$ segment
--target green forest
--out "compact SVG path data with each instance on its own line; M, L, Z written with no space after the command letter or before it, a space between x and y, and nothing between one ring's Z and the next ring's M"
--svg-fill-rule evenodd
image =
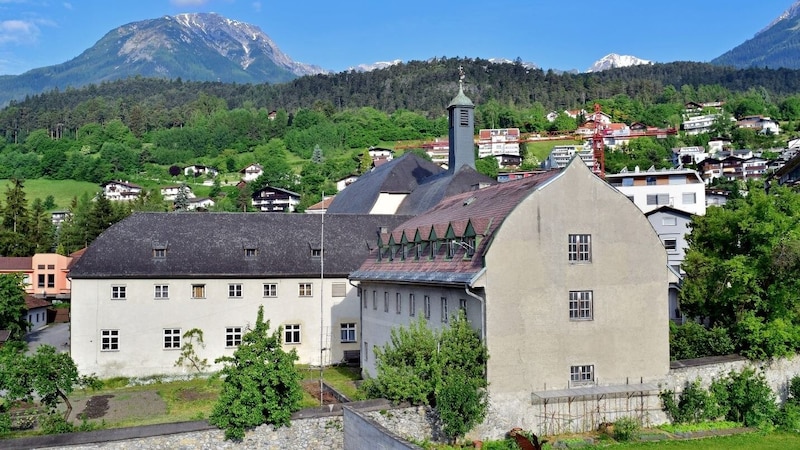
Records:
M800 71L757 69L737 70L696 63L674 63L632 67L591 74L558 73L525 68L520 62L497 64L478 59L441 58L424 62L415 61L367 73L350 72L302 77L288 83L272 85L232 84L144 78L139 77L36 95L0 109L0 179L31 180L73 180L98 184L119 178L143 185L149 192L137 205L129 205L126 210L165 208L156 188L188 181L200 186L196 194L214 197L217 210L246 211L250 192L266 185L290 189L302 195L300 210L319 201L323 192L335 193L335 180L370 169L365 150L373 146L416 151L423 142L447 135L446 105L457 94L459 66L466 72L464 89L476 106L476 128L517 127L528 134L573 131L585 117L571 118L563 110L581 108L591 111L595 102L617 122L679 127L685 102L724 101L726 118L761 114L780 120L785 133L779 136L764 136L722 120L713 133L730 138L734 148L775 149L783 147L800 125ZM685 136L681 134L664 139L640 138L620 150L607 153L606 167L609 172L635 166L669 166L671 148L684 145L706 145L711 135ZM177 169L193 163L216 167L221 173L213 185L184 177ZM234 188L240 168L255 162L266 168L263 177L241 191ZM549 149L532 145L522 150L526 160L521 169L536 168ZM79 209L80 197L69 202L47 203L45 209ZM478 161L478 169L491 176L497 175L497 165L492 159ZM551 110L560 113L553 122L545 118ZM84 237L67 246L76 247Z

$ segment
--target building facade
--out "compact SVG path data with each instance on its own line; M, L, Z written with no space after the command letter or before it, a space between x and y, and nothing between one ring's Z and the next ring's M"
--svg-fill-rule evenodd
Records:
M665 375L669 368L667 297L668 272L664 247L644 215L618 192L594 175L577 157L566 168L447 198L434 208L381 236L381 247L350 277L361 289L362 367L365 376L375 376L374 347L388 343L391 329L424 318L432 328L443 327L460 308L487 345L490 357L486 369L489 385L490 413L511 424L527 429L586 429L598 420L595 413L576 418L577 408L593 408L603 391L646 396L652 404L657 387L651 383ZM601 412L610 421L621 411L613 409ZM481 435L498 435L504 430L480 429Z
M706 207L705 196L705 184L696 171L682 168L657 170L652 167L646 171L641 171L637 166L633 171L623 170L617 174L606 174L606 179L610 185L614 187L627 196L642 212L647 213L660 207L667 206L681 210L691 214L704 215Z

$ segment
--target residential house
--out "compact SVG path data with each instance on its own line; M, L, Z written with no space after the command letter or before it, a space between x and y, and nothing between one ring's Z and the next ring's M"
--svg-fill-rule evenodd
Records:
M386 148L371 147L367 150L374 163L377 160L383 160L387 162L392 160L394 157L394 150Z
M546 170L564 168L576 154L589 167L594 167L595 162L594 153L591 147L591 144L588 140L585 145L554 145L547 159L542 162L542 168Z
M721 114L704 114L706 115L701 115L689 117L684 120L681 125L682 130L688 135L694 135L711 132L714 122L721 117ZM732 122L735 119L731 118Z
M192 210L207 211L216 204L213 199L205 197L198 197L188 199L187 210Z
M522 158L520 155L500 154L494 156L500 169L511 169L519 167L522 163Z
M800 182L800 152L787 162L779 169L772 174L770 178L776 180L779 185L786 186L797 186Z
M160 189L160 193L165 201L175 201L182 189L187 199L195 198L195 195L192 190L191 187L185 184L179 184L181 185L176 185L164 187Z
M187 331L197 328L203 332L204 347L194 346L198 355L211 361L210 370L219 370L222 365L213 363L215 357L232 355L250 325L254 323L259 305L263 307L273 331L281 327L285 350L297 350L300 364L332 364L343 360L345 351L359 351L360 334L359 300L346 275L359 267L374 246L376 233L381 227L392 229L409 216L352 215L320 216L297 214L214 213L199 214L135 213L104 231L72 267L71 354L81 373L94 373L101 377L188 373L194 370L175 366Z
M110 181L102 184L103 194L106 198L112 201L128 201L136 199L142 191L141 187L127 181L118 180L116 181Z
M640 171L638 166L632 171L628 171L627 167L617 174L606 174L606 181L629 198L642 212L647 213L662 206L668 206L679 209L691 214L704 215L706 206L705 201L705 185L696 170L680 168L656 170L652 167L646 171Z
M30 295L26 295L25 298L26 319L29 324L28 332L38 331L48 324L48 311L52 304L51 302L41 298L35 297Z
M334 196L326 196L323 200L317 203L306 208L305 213L310 214L325 214L329 206L333 200Z
M23 276L23 284L28 287L30 287L33 279L33 266L32 257L0 257L0 274L7 274L18 273Z
M520 140L520 132L519 128L505 128L501 129L483 129L479 130L478 139L478 157L483 158L489 156L512 155L519 156L520 152L519 146Z
M770 134L774 135L780 133L780 127L778 122L768 117L760 115L755 116L746 116L737 121L737 126L740 128L752 129L761 134Z
M263 173L263 167L259 164L253 163L240 170L241 178L243 182L250 182L255 180L260 177Z
M532 430L594 430L598 423L633 414L631 409L660 410L657 381L669 371L667 296L668 271L664 246L643 214L623 195L603 182L577 157L565 168L446 198L434 208L379 236L379 246L362 266L349 277L361 290L362 370L365 376L376 376L374 349L389 342L391 329L424 319L430 328L444 327L460 309L483 339L490 355L486 368L490 403L489 418L475 433L491 437L507 432L508 417L513 418L513 425Z
M351 184L358 180L358 175L357 175L352 174L337 180L336 184L337 188L337 191L341 191Z
M708 151L710 155L714 155L719 152L724 151L725 149L730 147L731 143L730 139L720 137L716 137L711 139L708 143Z
M300 202L300 194L289 190L271 186L266 186L252 194L252 206L259 211L264 212L295 212L297 206Z
M51 220L53 225L60 228L61 223L69 217L71 216L71 212L67 210L60 210L51 212Z
M37 253L31 259L31 283L27 292L32 295L41 298L63 300L69 300L71 296L71 284L69 278L69 268L73 260L73 256L66 256L54 253Z
M216 177L218 174L218 169L208 166L196 164L184 167L183 172L185 176L192 176L196 177L202 175L207 175L211 177Z
M692 215L684 211L667 206L663 206L646 213L645 215L658 235L667 253L667 264L671 270L668 294L668 311L670 320L681 323L685 320L680 310L679 297L680 286L685 275L682 265L688 245L686 238L691 229Z
M500 183L526 178L538 175L545 171L540 170L535 171L526 171L504 172L498 173L497 181Z
M447 167L449 155L449 141L437 138L434 141L425 143L421 145L422 148L431 159L432 162L438 165Z
M727 202L731 194L729 191L720 189L706 189L706 206L724 206Z
M672 161L675 166L695 165L709 157L709 155L702 146L688 146L684 147L672 148Z

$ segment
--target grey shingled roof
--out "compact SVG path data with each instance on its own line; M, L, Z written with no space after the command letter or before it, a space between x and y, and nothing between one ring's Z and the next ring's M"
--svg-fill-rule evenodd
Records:
M428 178L421 184L405 199L397 210L397 214L412 215L418 215L434 207L447 197L478 189L479 185L492 185L497 184L496 180L478 172L470 166L464 165L455 173L445 172Z
M223 213L136 213L106 230L96 239L71 269L70 277L74 279L89 278L188 278L199 277L242 278L295 277L320 276L320 259L311 255L311 248L319 248L322 216L318 215L293 214ZM328 215L324 216L325 275L343 277L360 266L369 254L369 249L376 247L378 227L393 228L409 218L405 216L371 215ZM166 258L154 258L154 249L166 247ZM245 257L245 248L256 248L256 257Z
M342 191L338 193L328 209L328 213L335 214L366 214L371 211L380 193L408 194L415 190L419 184L431 176L445 171L437 165L409 152L402 156L380 166L368 173L363 175L355 182Z

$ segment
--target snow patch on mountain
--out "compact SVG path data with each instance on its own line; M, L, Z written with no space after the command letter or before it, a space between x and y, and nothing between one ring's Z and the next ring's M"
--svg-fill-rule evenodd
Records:
M767 26L755 34L756 37L761 34L783 20L790 19L796 17L800 14L800 0L797 0L785 11L777 18L774 20Z
M586 71L587 73L594 72L598 72L615 68L626 67L640 65L653 64L652 61L643 59L629 55L621 55L614 53L612 53L605 56L591 65Z
M402 63L402 60L396 59L392 61L377 62L369 64L361 64L354 66L349 67L344 71L348 72L350 71L361 72L369 72L375 70L383 69Z

